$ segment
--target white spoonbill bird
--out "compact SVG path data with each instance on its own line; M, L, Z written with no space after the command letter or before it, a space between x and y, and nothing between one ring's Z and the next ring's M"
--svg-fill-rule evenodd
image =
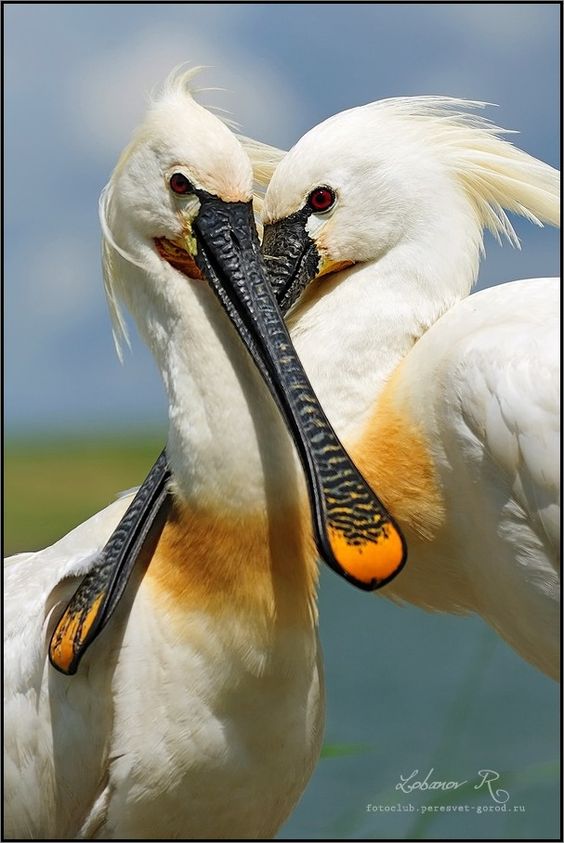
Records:
M559 173L504 141L501 130L470 112L478 104L450 99L425 97L386 100L340 113L312 129L285 156L274 173L263 202L263 248L273 286L283 310L297 301L287 321L299 357L337 434L404 531L411 560L402 575L385 589L386 596L432 610L480 614L521 656L555 679L558 675L559 607L558 341L559 283L557 279L519 280L467 297L476 279L485 227L517 244L506 209L538 223L559 224Z
M162 372L171 407L167 455L171 476L167 487L144 487L139 494L116 502L45 551L17 556L8 564L6 580L6 834L11 839L247 839L272 837L300 797L319 754L323 719L323 697L315 602L318 553L353 582L370 589L387 581L403 565L405 550L401 534L348 458L329 425L302 370L266 279L252 214L252 170L248 156L229 128L191 99L183 73L171 76L116 166L102 201L105 277L116 320L118 299L127 303ZM149 545L151 563L126 590L129 554ZM141 510L152 528L127 531ZM85 649L105 626L96 648Z

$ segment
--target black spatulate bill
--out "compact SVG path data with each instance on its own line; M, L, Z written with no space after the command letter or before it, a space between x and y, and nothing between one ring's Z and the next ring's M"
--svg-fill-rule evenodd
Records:
M85 652L107 624L120 600L136 563L148 563L168 516L171 504L168 488L170 471L163 451L105 546L95 564L84 578L68 604L53 633L49 647L49 659L54 668L65 674L74 674Z

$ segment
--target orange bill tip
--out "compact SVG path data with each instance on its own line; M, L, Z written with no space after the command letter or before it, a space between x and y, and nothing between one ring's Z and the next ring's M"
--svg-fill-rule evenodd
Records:
M357 540L352 544L341 531L330 525L328 527L328 534L331 547L334 556L344 573L368 588L375 587L388 581L400 571L405 561L406 556L404 543L399 532L392 523L388 522L384 527L376 539Z
M98 611L106 593L102 591L89 606L81 610L73 609L72 604L67 608L56 627L51 639L49 650L49 658L54 667L64 674L71 674L75 672L76 658L79 651L87 637L98 614Z

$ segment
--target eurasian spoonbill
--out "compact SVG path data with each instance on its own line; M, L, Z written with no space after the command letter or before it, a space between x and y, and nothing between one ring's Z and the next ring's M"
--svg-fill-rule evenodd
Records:
M440 97L387 99L341 113L313 128L285 156L274 173L263 202L263 249L273 286L283 309L294 304L287 322L296 348L330 421L369 482L374 486L406 534L411 565L382 592L390 598L436 611L480 614L524 658L555 679L559 671L559 279L519 280L468 296L477 276L485 228L517 245L518 241L505 209L534 221L559 225L559 172L504 141L501 130L470 112L478 104Z
M151 562L129 591L124 588L129 572L120 530L99 554L132 500L120 499L46 550L10 559L6 577L6 832L10 838L193 839L248 839L273 837L302 793L319 754L323 722L323 693L316 613L317 551L349 578L369 589L389 579L403 565L404 541L337 441L302 371L265 276L253 220L251 164L240 143L225 125L195 102L185 89L185 74L172 75L117 165L102 199L105 279L117 323L119 298L127 304L160 366L170 402L169 489L153 487L135 499L143 514L167 513L134 536L134 548L149 536ZM85 654L86 646L105 625L104 639Z

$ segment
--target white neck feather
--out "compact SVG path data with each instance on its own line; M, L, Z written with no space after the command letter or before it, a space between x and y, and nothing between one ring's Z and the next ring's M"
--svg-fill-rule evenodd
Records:
M160 368L169 398L169 431L167 453L178 493L187 503L201 507L220 507L222 511L242 512L294 500L298 494L301 477L294 448L279 411L236 331L206 282L188 279L151 253L144 257L146 272L125 262L120 275L123 280L121 292Z
M449 238L441 230L429 231L424 242L413 240L399 244L376 261L364 263L317 282L318 287L289 315L288 322L295 347L324 410L339 436L347 443L357 438L374 408L375 402L386 380L422 334L447 310L469 293L477 275L482 234L477 225L451 231Z

